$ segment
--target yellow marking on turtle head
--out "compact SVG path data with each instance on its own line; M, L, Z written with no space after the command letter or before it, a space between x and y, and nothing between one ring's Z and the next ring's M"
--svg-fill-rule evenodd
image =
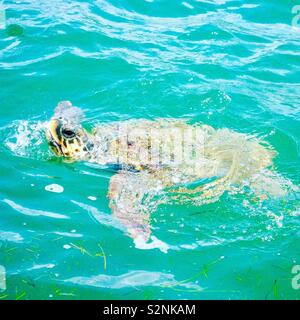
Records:
M62 120L54 118L50 120L46 136L51 149L57 156L62 156L68 158L75 159L82 159L90 150L92 146L91 142L89 141L89 137L86 131L80 126L72 127Z

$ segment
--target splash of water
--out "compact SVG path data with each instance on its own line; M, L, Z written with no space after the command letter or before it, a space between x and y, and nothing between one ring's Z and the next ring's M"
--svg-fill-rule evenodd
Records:
M9 125L5 127L1 128L1 133L4 138L4 144L14 155L22 157L37 159L49 159L51 155L48 149L45 138L45 130L47 126L47 122L37 121L22 120L18 120Z

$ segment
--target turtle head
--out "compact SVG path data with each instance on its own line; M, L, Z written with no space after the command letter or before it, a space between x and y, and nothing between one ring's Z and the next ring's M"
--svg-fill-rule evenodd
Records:
M68 101L64 101L59 103L55 110L54 116L50 120L46 133L47 140L50 147L57 156L61 156L76 160L83 160L88 157L93 146L90 135L83 128L80 123L82 116L82 112L79 108L75 107Z

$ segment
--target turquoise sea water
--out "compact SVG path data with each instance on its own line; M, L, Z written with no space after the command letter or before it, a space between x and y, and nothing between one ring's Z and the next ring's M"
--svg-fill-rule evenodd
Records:
M113 223L106 194L112 172L84 163L66 163L50 154L43 132L45 123L52 116L54 107L59 101L68 99L85 110L87 127L99 122L120 121L135 118L153 119L157 117L189 118L220 128L226 128L262 138L273 146L278 154L274 162L274 170L297 187L300 183L300 29L292 25L292 8L298 1L271 1L188 0L184 1L158 0L97 1L44 0L10 1L4 2L6 20L2 19L0 33L0 177L0 299L295 299L300 297L300 291L292 287L292 267L300 263L300 192L292 192L284 198L259 202L251 201L243 194L224 194L216 203L200 206L162 206L152 216L153 235L165 245L150 249L141 249ZM57 183L65 189L62 193L48 192L44 187Z

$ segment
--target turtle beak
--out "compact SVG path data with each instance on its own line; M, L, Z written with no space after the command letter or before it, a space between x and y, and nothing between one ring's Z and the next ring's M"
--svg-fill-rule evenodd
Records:
M46 132L46 136L49 145L55 154L59 156L63 156L65 154L64 153L61 147L61 141L59 137L59 130L60 124L58 120L54 119L50 120L48 128Z
M48 126L48 132L52 138L54 138L57 142L60 141L58 134L59 122L59 121L55 119L51 119Z

